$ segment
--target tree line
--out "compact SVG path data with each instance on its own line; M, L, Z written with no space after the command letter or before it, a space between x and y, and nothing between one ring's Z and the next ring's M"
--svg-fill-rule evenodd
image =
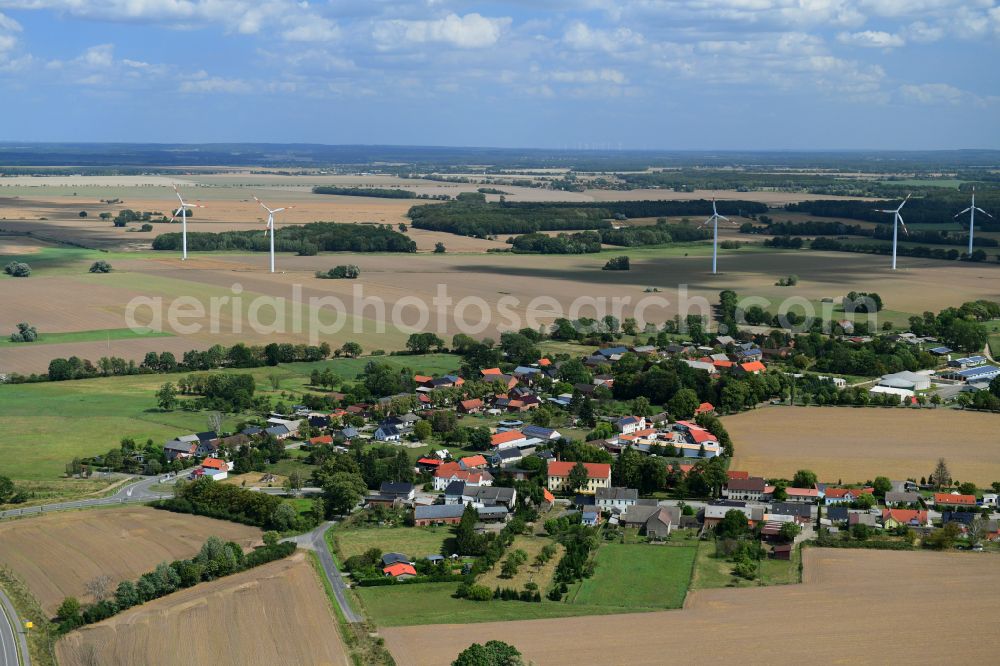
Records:
M411 253L416 251L416 243L403 234L393 229L391 225L355 224L341 224L330 222L314 222L308 224L282 227L275 230L275 250L282 252L295 252L301 255L313 255L320 251L381 252L398 252ZM188 249L192 251L217 251L234 250L260 252L270 251L270 239L256 231L227 231L218 233L200 232L188 232ZM153 250L174 251L181 250L182 234L175 232L160 235L154 239L152 246Z
M83 606L75 597L66 597L57 610L58 629L62 634L83 625L96 623L131 608L183 589L253 568L290 555L296 550L296 544L289 542L278 543L276 533L266 533L264 545L245 553L240 545L234 542L224 542L216 537L209 537L195 557L161 564L135 581L123 581L112 591L110 577L102 574L85 585L96 601Z

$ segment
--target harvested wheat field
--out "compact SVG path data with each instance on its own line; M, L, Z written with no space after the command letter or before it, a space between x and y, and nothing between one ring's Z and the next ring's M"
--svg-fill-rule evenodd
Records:
M86 666L92 664L156 664L160 666L203 664L231 664L270 666L278 664L303 664L330 666L349 663L320 581L303 553L255 569L183 590L69 634L57 644L58 663L64 666Z
M122 580L136 578L162 562L194 556L208 537L213 536L248 547L259 542L260 529L203 517L173 513L146 507L129 507L55 513L0 523L0 566L8 567L23 580L46 611L54 611L66 596L74 596L83 601L91 601L85 590L85 584L104 573L112 579L112 589Z
M384 630L385 639L399 666L438 666L446 664L471 643L497 639L513 644L533 663L548 666L576 666L584 664L647 666L670 664L777 664L992 663L995 658L996 615L1000 612L1000 556L985 554L809 549L804 553L804 584L758 588L699 590L690 593L684 610L638 614L481 624L402 627ZM929 602L929 585L939 592ZM830 612L838 608L850 608L857 612ZM953 640L956 635L973 639Z
M918 478L931 474L939 458L945 458L954 479L986 486L1000 478L1000 441L996 436L1000 423L1000 415L944 409L909 409L810 407L769 407L726 417L722 419L734 442L736 453L731 467L767 477L791 478L798 469L812 469L823 482L862 482L880 475L895 479Z

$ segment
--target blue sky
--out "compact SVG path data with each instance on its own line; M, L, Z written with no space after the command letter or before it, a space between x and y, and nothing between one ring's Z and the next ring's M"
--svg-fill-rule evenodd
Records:
M568 148L763 149L861 148L1000 148L1000 0L519 0L500 2L361 0L298 2L289 0L0 0L1 140L198 142L223 141L509 146Z

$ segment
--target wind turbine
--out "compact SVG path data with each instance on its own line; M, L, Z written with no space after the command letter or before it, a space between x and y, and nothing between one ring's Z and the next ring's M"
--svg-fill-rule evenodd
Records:
M886 210L874 209L878 212L889 214L890 213L894 215L893 230L892 259L892 270L896 270L896 266L898 229L898 225L902 225L904 231L908 236L908 232L900 212L903 207L911 196L909 193L899 207L895 209Z
M287 209L294 208L294 206L288 206L275 209L271 209L255 196L253 196L254 200L265 210L268 212L267 229L265 233L269 232L270 238L270 272L275 273L275 267L274 256L275 248L275 240L274 215Z
M968 254L971 256L973 252L974 219L976 211L992 218L992 216L984 210L975 206L975 189L973 186L971 205L967 208L954 216L956 218L967 212L970 213Z
M175 211L171 218L172 223L176 218L179 211L182 218L182 260L187 260L187 237L186 220L187 216L186 211L190 208L205 208L205 206L196 203L191 204L184 201L176 185L172 185L180 204L179 210Z
M727 217L720 215L717 211L715 198L712 198L712 204L713 214L699 228L703 228L711 222L713 225L713 247L712 270L712 274L717 274L717 260L718 238L718 223L719 219L731 222Z

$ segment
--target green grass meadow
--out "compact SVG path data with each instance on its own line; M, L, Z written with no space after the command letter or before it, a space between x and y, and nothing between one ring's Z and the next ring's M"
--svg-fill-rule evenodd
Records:
M164 383L177 381L184 374L153 374L29 384L0 384L0 422L3 426L0 438L0 474L23 480L54 479L63 474L65 464L74 457L98 454L117 446L122 437L131 437L142 443L148 438L161 443L181 434L207 430L207 413L185 411L163 412L157 408L154 393ZM279 393L272 392L269 377L274 374L280 378L280 391L301 392L307 384L312 370L330 368L343 379L355 379L372 358L363 357L229 371L251 374L256 378L257 392L280 399ZM434 354L419 357L389 356L374 358L400 368L408 367L417 372L439 374L458 369L458 357L446 354ZM226 415L223 428L232 430L243 416Z
M693 545L607 544L601 546L596 555L596 568L593 576L583 581L573 599L573 604L587 606L619 606L634 610L645 608L680 608L683 604L691 577L697 547Z

